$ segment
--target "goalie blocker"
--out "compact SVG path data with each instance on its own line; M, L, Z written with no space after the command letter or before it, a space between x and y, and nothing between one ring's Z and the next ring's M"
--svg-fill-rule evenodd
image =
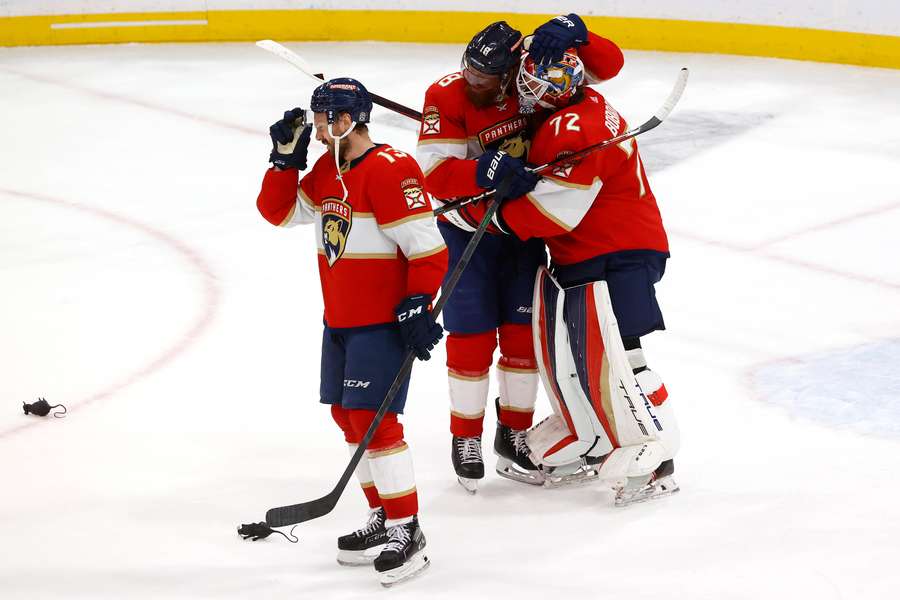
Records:
M659 377L647 368L634 374L624 347L605 281L596 281L564 290L545 267L537 275L534 293L533 333L539 371L555 413L528 431L527 439L532 461L544 471L550 486L597 479L606 481L621 492L642 487L650 482L655 472L664 473L666 468L660 466L677 452L680 438L673 411ZM678 490L673 482L668 482L668 494ZM627 503L617 496L617 505Z

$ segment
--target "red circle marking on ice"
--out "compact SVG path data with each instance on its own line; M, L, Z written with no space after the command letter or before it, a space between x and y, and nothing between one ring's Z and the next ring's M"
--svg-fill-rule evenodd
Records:
M119 380L84 398L66 403L70 413L112 396L116 393L144 379L172 361L206 332L213 320L220 304L220 291L215 274L199 253L180 240L148 225L100 208L81 205L69 201L27 192L0 188L0 193L28 200L61 206L76 210L132 228L164 245L174 249L189 265L191 269L202 279L205 297L201 313L187 330L170 346L148 363ZM41 420L34 419L7 430L0 431L0 439L6 438L42 422Z

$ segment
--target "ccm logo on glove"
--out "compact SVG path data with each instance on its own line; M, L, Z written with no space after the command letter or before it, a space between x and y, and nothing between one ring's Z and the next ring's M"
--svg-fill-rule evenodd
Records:
M418 306L402 313L398 313L397 316L398 321L401 322L405 321L418 315L423 314L423 306Z

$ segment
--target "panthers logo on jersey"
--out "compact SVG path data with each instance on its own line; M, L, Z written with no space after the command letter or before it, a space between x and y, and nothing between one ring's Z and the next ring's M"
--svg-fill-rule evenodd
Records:
M322 238L324 253L330 268L338 261L344 253L352 224L352 207L347 203L337 198L325 198L322 203L321 215L322 223Z
M525 159L527 156L529 143L526 139L528 120L523 115L518 115L491 126L479 132L478 139L483 150L498 149L508 153L512 157Z
M505 152L515 158L526 159L530 145L530 141L524 139L521 134L510 138L506 138L500 145L499 150Z

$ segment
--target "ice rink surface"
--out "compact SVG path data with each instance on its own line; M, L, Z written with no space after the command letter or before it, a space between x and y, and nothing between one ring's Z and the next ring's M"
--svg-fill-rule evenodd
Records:
M392 591L381 590L371 569L345 569L335 563L335 538L364 523L365 501L353 482L333 514L296 528L301 543L240 541L235 525L260 520L271 506L311 499L330 490L348 459L342 437L317 399L321 304L311 229L277 230L260 218L254 204L269 152L268 126L288 108L306 104L311 88L289 65L249 44L0 48L0 598L360 598L384 593L396 598L508 598L863 599L894 599L900 589L900 424L900 109L900 71L750 58L627 52L624 71L600 89L633 125L647 119L666 96L681 65L692 69L687 91L669 122L640 139L640 147L670 235L673 256L658 292L669 330L644 339L649 362L664 378L680 419L683 441L675 472L683 492L671 498L626 509L612 508L612 493L596 486L556 491L525 487L489 473L476 497L466 495L451 472L444 353L415 369L405 423L416 466L423 526L433 567L422 577ZM427 84L459 67L460 45L289 44L330 76L355 75L373 91L419 109ZM414 152L415 124L376 107L372 138ZM22 415L20 403L40 397L69 406L68 418L40 420ZM485 448L491 445L494 415L487 412ZM537 417L550 412L542 393Z

